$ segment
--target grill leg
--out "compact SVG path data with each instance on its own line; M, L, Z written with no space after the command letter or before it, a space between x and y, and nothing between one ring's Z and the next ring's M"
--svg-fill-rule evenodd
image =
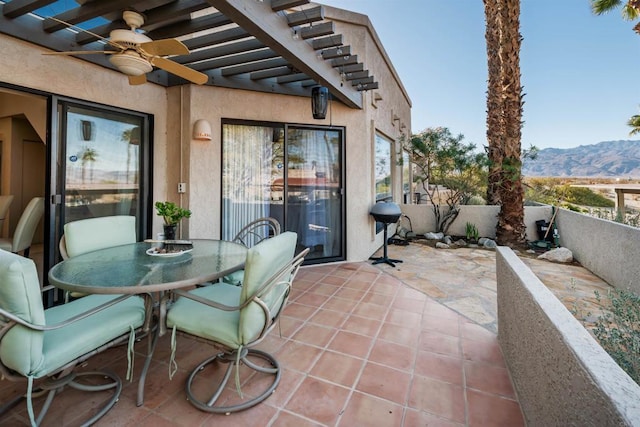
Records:
M384 230L383 257L371 257L369 258L375 262L371 263L374 265L382 263L385 263L395 268L395 263L402 263L403 261L401 260L388 258L388 232L387 228L389 223L385 223Z

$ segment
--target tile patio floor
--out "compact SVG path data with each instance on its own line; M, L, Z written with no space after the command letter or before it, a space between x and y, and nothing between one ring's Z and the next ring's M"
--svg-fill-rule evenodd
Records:
M147 380L145 402L140 408L135 405L136 382L126 383L119 401L97 426L297 426L524 426L523 418L494 332L437 301L425 291L413 288L397 278L412 265L408 258L406 264L399 268L373 266L367 262L334 264L302 268L295 282L290 301L281 318L281 338L275 328L260 347L276 355L284 370L281 382L274 395L254 408L228 416L206 414L192 407L185 399L184 382L191 369L213 351L210 346L179 337L177 360L180 368L172 381L168 380L169 336L160 339ZM67 390L56 398L43 426L69 426L78 424L78 419L97 404L98 397L89 397L73 390ZM85 369L108 367L124 378L127 364L124 347L109 350L88 360ZM0 420L1 425L27 425L26 405L22 404ZM0 382L0 400L4 401L25 387L5 380ZM453 282L468 273L452 267L448 269L449 280ZM138 376L144 359L139 354L134 365ZM144 341L137 344L136 351L143 352ZM427 254L432 258L445 254L435 252Z

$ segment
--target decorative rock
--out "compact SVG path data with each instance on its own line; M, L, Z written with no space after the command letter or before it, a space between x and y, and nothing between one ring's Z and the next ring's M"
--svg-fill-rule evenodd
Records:
M441 242L437 242L439 243L436 243L435 247L439 249L449 249L450 247L450 245Z
M455 245L463 247L467 245L467 243L464 239L460 239L453 243L455 244Z
M538 259L545 259L553 262L562 263L569 263L573 261L573 256L571 251L567 248L561 247L562 248L557 248L544 253L538 256Z
M485 237L481 237L480 239L479 237L477 244L478 242L478 245L482 246L487 241L485 240L489 240Z
M435 233L433 232L427 232L429 233L425 233L424 235L427 240L442 240L444 237L444 233L440 232Z
M487 239L489 238L485 239L482 245L485 248L491 249L495 249L497 247L497 243L491 239Z
M451 237L452 236L445 236L443 242L448 245L451 245L453 241Z

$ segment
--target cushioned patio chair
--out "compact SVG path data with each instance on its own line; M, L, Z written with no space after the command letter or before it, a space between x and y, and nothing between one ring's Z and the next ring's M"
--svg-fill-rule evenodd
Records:
M117 344L129 342L129 356L132 360L135 334L148 326L146 313L150 313L150 300L137 297L101 295L93 295L65 304L44 310L35 263L31 260L5 251L0 250L0 370L3 377L12 381L26 381L25 395L4 403L0 410L0 416L25 398L31 425L39 425L42 421L52 403L53 397L65 387L70 387L84 391L103 391L113 389L113 395L84 425L91 424L103 416L117 401L122 388L122 380L114 372L75 372L75 368L93 355ZM42 394L47 394L39 414L35 415L33 407L33 398ZM82 377L98 376L101 381L79 381ZM104 378L110 379L109 383L104 384ZM33 382L42 379L36 386Z
M244 226L236 235L232 241L243 245L249 248L261 242L266 239L280 235L281 231L280 223L275 218L269 217L263 217L255 220ZM244 276L244 270L238 270L222 278L220 281L238 286L242 285L242 280Z
M202 362L192 371L187 380L186 391L189 402L202 411L225 414L246 409L258 404L272 394L280 380L281 369L277 361L272 355L254 348L273 327L287 301L293 280L308 250L294 257L297 235L292 232L287 232L264 241L249 249L246 257L244 282L242 287L222 283L189 291L175 291L179 298L169 309L166 322L168 329L172 330L172 355L175 351L175 332L180 332L212 344L220 351ZM247 397L243 395L240 382L241 378L252 385ZM220 373L215 390L209 390L213 380L208 376L210 372ZM225 388L235 368L236 394L232 388ZM240 373L241 367L250 371ZM203 380L208 387L203 391ZM221 366L226 366L223 375ZM171 366L176 368L172 359Z
M28 257L34 234L37 227L44 213L44 197L36 197L29 202L25 208L18 222L12 238L0 238L0 249L15 253L23 252L24 256Z
M64 233L59 243L59 248L62 259L66 259L97 250L136 242L137 238L135 225L136 219L134 216L106 216L73 221L64 225ZM65 302L72 298L78 298L86 295L78 292L65 292Z
M64 225L64 233L60 241L59 248L63 259L80 255L92 251L137 242L137 237L135 224L137 219L133 216L106 216L73 221Z

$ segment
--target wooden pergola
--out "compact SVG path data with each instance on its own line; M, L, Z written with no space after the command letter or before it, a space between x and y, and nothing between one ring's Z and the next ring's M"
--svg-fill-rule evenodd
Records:
M207 85L310 97L311 88L319 85L327 87L334 98L352 108L362 108L362 91L378 88L378 84L352 49L335 30L335 23L324 19L324 6L305 0L125 0L97 1L77 0L78 5L53 16L42 16L42 7L64 5L53 0L8 0L0 6L0 32L58 52L71 51L104 50L105 42L92 34L108 39L111 30L128 28L122 17L125 10L131 10L144 15L144 24L140 29L152 40L176 38L184 43L190 51L189 55L173 56L171 60L206 74L208 78ZM155 70L147 75L147 80L168 87L188 82L162 70ZM103 53L76 57L105 67L115 69ZM74 25L72 29L59 21ZM91 26L96 18L100 24Z

